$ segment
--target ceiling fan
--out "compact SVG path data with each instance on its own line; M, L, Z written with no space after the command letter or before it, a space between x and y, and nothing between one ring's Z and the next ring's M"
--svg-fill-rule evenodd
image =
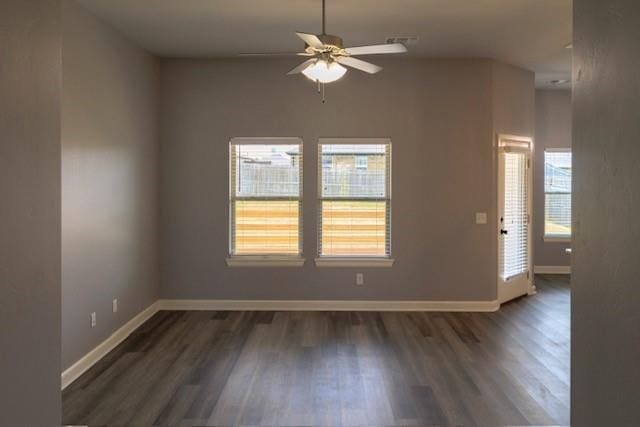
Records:
M355 58L355 56L364 55L402 53L407 52L407 48L401 43L394 43L353 47L344 47L342 38L337 36L326 33L326 13L325 0L322 0L322 33L318 35L300 32L296 32L297 36L305 42L304 52L294 53L243 53L242 56L302 56L310 58L289 71L286 75L301 74L318 83L318 89L322 88L324 93L324 84L333 82L343 77L347 70L344 66L356 69L373 75L383 69L374 64Z

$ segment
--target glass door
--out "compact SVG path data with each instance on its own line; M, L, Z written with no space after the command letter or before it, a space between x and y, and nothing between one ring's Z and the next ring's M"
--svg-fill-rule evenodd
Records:
M498 234L498 298L501 303L532 292L531 255L531 241L530 237L531 221L531 143L530 139L517 137L501 137L499 141L499 155Z

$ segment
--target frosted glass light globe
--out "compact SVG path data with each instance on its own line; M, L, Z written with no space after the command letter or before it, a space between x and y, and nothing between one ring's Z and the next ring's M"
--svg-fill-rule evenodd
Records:
M314 81L318 81L321 83L330 83L338 80L346 73L347 69L336 62L327 62L326 60L320 59L302 71L303 74L308 78Z

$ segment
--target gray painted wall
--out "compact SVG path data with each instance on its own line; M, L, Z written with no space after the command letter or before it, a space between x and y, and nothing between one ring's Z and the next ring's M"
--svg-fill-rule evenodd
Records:
M67 368L130 319L154 302L158 296L157 267L157 193L159 64L154 58L134 46L73 2L66 1L63 8L63 43L62 152L62 369ZM97 327L90 328L90 311L97 313ZM120 303L118 313L112 313L112 301L116 297Z
M301 76L287 77L283 74L297 63L289 60L164 60L162 65L161 130L161 294L163 298L429 300L495 300L496 290L494 130L533 133L533 74L487 60L395 60L375 58L386 70L372 77L351 70L342 81L327 86L327 103L322 105L313 84ZM391 137L393 144L393 255L397 261L392 269L317 269L312 261L316 255L316 169L318 137ZM226 268L225 261L228 251L228 140L234 136L301 136L304 140L304 255L308 260L304 268ZM475 212L488 212L488 225L475 225ZM365 286L355 287L355 271L365 272Z
M534 76L531 72L502 62L492 61L492 87L493 121L495 134L510 134L520 136L533 137L535 129L535 99Z
M637 73L640 68L640 3L635 0L574 0L574 88L573 97L574 229L572 267L572 426L638 426L640 339L640 208L640 80Z
M60 4L58 0L3 0L0 4L0 125L0 278L0 426L60 426L60 197L60 89L61 67Z
M533 225L534 247L534 264L540 266L570 266L570 257L564 250L570 247L570 243L544 241L544 212L545 208L544 185L544 151L548 148L571 148L571 128L572 124L571 105L571 92L566 90L536 90L536 119L534 177L534 208Z

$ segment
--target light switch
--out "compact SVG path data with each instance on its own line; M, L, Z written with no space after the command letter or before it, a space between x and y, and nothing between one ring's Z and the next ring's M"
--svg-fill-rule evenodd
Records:
M476 224L487 224L487 213L483 212L478 212L475 214L475 218Z

